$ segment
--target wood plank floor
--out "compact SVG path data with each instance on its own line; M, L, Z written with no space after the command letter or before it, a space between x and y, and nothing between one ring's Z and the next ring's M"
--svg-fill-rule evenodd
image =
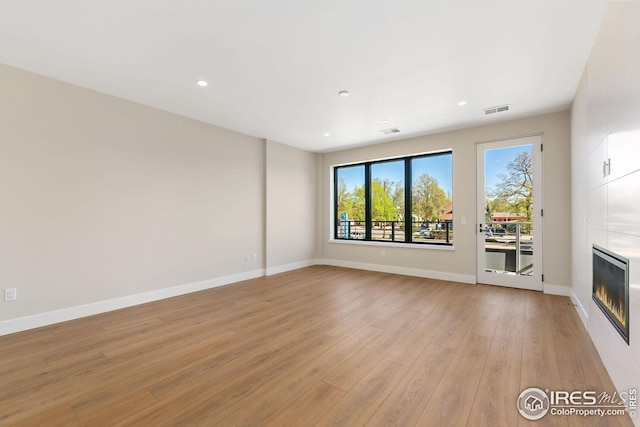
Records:
M516 426L539 425L580 426L631 426L628 416L596 418L546 416L543 423L526 421L516 410L517 395L526 388L615 390L591 341L568 298L491 286L473 285L331 267L316 266L274 276L261 278L21 333L0 337L0 426L296 426Z

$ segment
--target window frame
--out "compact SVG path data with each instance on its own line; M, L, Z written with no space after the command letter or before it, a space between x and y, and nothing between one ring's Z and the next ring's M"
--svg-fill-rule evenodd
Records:
M337 165L333 166L333 193L332 208L333 222L332 239L341 242L359 242L381 244L419 245L453 247L453 240L449 237L452 230L449 225L453 225L453 220L447 225L446 242L413 241L413 228L414 222L412 213L413 196L412 160L422 158L439 156L446 154L451 156L452 177L453 181L453 149L439 151L391 158ZM372 228L371 165L397 161L404 161L404 205L405 239L401 241L397 240L378 240L372 239ZM355 167L356 166L364 166L365 235L364 239L355 239L339 237L340 218L338 212L338 206L339 182L338 173L341 168ZM453 201L453 187L450 194Z

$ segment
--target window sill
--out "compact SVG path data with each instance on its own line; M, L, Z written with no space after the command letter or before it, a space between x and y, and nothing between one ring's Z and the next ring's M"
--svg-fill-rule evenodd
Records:
M415 249L439 250L450 251L455 250L455 246L451 245L425 244L419 244L395 242L377 241L350 240L334 239L329 239L328 244L340 244L361 246L392 247Z

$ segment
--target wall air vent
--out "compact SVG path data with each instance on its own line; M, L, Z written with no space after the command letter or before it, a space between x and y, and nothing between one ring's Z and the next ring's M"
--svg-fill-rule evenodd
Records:
M484 109L485 115L488 115L501 112L509 111L510 109L510 105L504 105L500 106L492 107Z
M398 133L401 131L397 128L388 128L390 129L386 129L379 131L382 133L386 135L397 133Z

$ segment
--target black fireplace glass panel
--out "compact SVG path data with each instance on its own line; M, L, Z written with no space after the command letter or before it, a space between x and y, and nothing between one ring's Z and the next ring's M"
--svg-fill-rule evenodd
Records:
M628 260L616 254L598 246L593 245L593 298L596 303L627 343L629 342L629 306Z

